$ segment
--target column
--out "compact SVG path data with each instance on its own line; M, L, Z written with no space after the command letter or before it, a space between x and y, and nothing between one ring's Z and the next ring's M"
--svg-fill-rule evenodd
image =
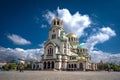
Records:
M84 61L84 71L86 71L86 61Z

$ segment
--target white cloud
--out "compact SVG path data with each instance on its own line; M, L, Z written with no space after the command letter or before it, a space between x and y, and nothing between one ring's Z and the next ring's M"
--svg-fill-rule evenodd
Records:
M92 57L92 62L97 62L97 63L101 61L102 60L104 62L114 62L112 63L120 64L120 53L115 54L104 52L100 50L92 50L91 52L90 50L90 54Z
M10 36L10 34L6 36L15 44L20 45L24 45L31 44L31 42L23 38L22 37L15 34L11 34Z
M88 38L85 43L81 43L81 45L84 45L87 49L88 47L89 53L90 54L92 58L92 62L100 62L102 60L104 62L112 62L120 64L120 53L116 54L115 54L104 52L100 50L96 50L95 46L98 44L102 43L108 40L112 37L116 35L115 31L113 30L109 27L102 27L104 28L100 28L97 33L96 33L89 37Z
M57 16L55 12L48 11L48 13L43 16L47 19L47 20L50 24L53 18L54 20L55 17L59 17L62 21L63 19L64 24L63 22L64 26L65 31L70 33L70 32L75 34L79 37L83 35L84 33L84 29L88 28L89 27L90 27L91 22L89 16L87 15L82 15L78 12L76 12L76 13L72 15L68 9L59 9L58 7L57 12Z
M12 60L18 58L26 60L40 60L41 58L41 54L43 54L43 48L37 49L27 49L27 50L20 48L14 48L16 49L8 48L0 47L0 58L6 60Z
M41 28L46 28L48 26L43 24L42 23Z
M89 37L84 45L90 50L93 50L95 45L99 43L102 43L108 40L112 37L116 35L115 31L113 30L109 27L104 27L100 29L99 29L97 33L92 35L92 36Z
M37 46L44 47L44 43L42 43Z

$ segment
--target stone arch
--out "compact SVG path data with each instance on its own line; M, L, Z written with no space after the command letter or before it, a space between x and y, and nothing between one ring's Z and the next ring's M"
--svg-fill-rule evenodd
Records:
M50 62L48 60L48 62L47 65L48 63L47 68L50 69Z
M37 68L35 69L39 69L39 64L37 64Z
M73 64L71 64L71 68L74 68Z
M80 70L83 70L83 63L80 63Z
M78 65L74 64L74 68L77 68L77 66Z

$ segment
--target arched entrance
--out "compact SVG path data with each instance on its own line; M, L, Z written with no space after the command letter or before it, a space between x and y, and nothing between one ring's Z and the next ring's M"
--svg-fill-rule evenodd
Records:
M34 63L33 65L33 69L35 69L36 68Z
M44 62L44 69L46 69L46 62Z
M48 64L47 68L50 69L50 62L48 62Z
M54 69L54 62L52 60L51 66L52 64L52 69Z
M80 70L83 70L83 63L80 63Z
M54 69L54 61L50 62L52 61L47 61L49 62L45 62L43 63L44 69Z

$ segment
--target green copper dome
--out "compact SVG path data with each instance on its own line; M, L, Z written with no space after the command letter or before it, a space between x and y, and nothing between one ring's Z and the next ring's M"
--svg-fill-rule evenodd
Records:
M80 45L77 46L78 49L81 49L86 48L84 46Z
M62 40L67 40L68 38L67 39L66 35L61 35L60 38Z
M77 57L79 55L75 53L72 53L71 56L73 56Z

